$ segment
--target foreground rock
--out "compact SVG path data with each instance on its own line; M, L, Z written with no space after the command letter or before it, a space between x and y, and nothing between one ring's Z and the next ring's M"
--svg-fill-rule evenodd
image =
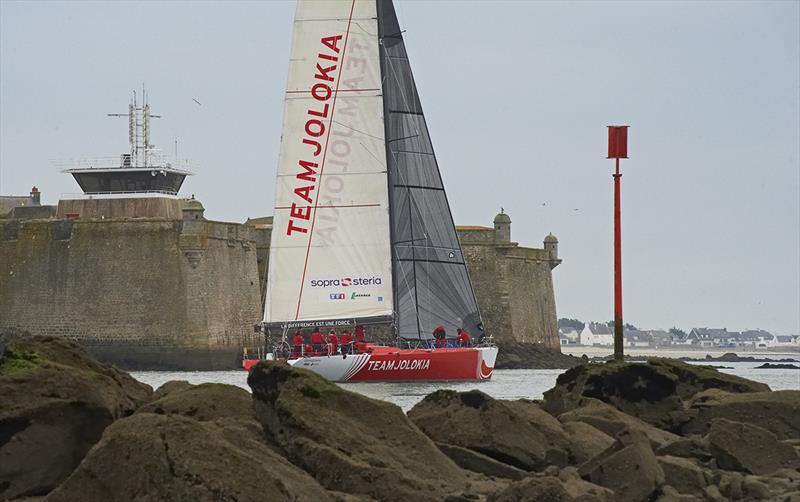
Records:
M533 403L522 401L505 401L497 400L477 390L460 393L448 390L442 390L430 394L409 411L408 416L425 434L437 442L460 446L480 453L523 470L541 470L550 465L566 466L569 458L569 441L560 423Z
M152 389L113 367L98 363L76 344L60 338L23 335L5 336L2 342L4 349L0 361L0 483L0 499L46 494L69 476L87 452L100 438L105 428L115 420L129 415L152 394Z
M657 428L633 416L628 415L601 401L591 398L584 398L578 402L575 408L558 416L558 420L564 423L575 422L582 422L590 425L611 437L615 437L623 431L634 431L640 433L647 438L653 448L662 448L680 439L678 435Z
M615 494L615 500L632 502L644 500L648 500L664 482L664 473L654 454L649 440L646 435L639 431L625 430L619 434L615 443L604 452L581 465L578 470L579 474L585 479L601 486L611 489Z
M511 484L506 488L488 499L492 502L544 501L551 502L612 502L616 500L614 492L610 490L582 480L573 468L562 469L558 474L552 473L540 475L532 475Z
M567 371L558 377L556 386L545 394L545 409L556 416L578 406L583 398L595 398L611 405L623 412L636 417L657 427L675 431L690 418L685 411L684 401L701 391L713 388L735 393L769 392L769 386L719 372L713 369L687 364L676 360L664 359L651 359L645 364L612 361L601 365L582 365Z
M116 422L107 429L101 441L91 451L75 473L47 498L48 502L67 502L79 500L87 502L187 500L198 501L262 501L268 494L269 500L329 500L327 493L306 473L290 464L258 441L249 441L245 448L234 439L237 431L227 430L224 425L199 421L182 416L142 413Z
M737 394L712 389L695 395L687 404L690 419L681 426L681 433L705 435L714 419L723 418L754 424L773 433L781 440L800 440L800 391L791 390Z
M713 420L708 438L710 449L716 460L717 466L726 470L740 471L752 474L771 474L781 469L795 469L800 468L800 457L795 449L788 444L779 442L774 434L758 426L718 418Z
M551 349L538 344L514 342L498 342L499 350L495 366L496 369L567 369L585 363L584 359L562 353L557 349Z
M318 482L328 489L354 494L361 494L380 500L441 500L448 496L474 491L465 472L433 444L405 415L399 407L389 403L375 400L347 391L311 372L273 363L260 363L249 374L248 383L252 389L256 412L265 430L296 465L313 474Z

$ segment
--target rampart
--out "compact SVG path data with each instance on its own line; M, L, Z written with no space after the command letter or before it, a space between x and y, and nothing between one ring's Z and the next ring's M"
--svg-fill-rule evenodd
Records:
M0 220L0 328L12 327L36 333L61 336L76 340L104 359L130 368L189 369L233 368L238 364L242 342L252 335L252 325L261 318L260 289L253 230L245 225L203 220L201 210L184 210L183 218L156 218Z

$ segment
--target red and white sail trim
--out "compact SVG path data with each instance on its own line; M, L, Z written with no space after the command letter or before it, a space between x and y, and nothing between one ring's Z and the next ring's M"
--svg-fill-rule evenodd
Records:
M282 324L293 321L366 318L391 316L393 303L388 195L376 4L374 0L301 0L297 5L287 86L279 163L264 320L268 324Z

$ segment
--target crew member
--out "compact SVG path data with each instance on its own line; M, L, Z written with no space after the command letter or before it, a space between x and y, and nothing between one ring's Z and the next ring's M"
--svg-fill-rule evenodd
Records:
M457 340L460 347L471 347L471 337L468 332L458 327L457 331L458 335Z
M444 326L439 326L433 330L433 336L436 341L435 344L436 348L441 348L446 347L446 332Z
M339 339L341 346L341 354L352 354L352 337L346 329L340 334Z
M320 329L315 329L311 336L311 343L313 347L314 355L321 355L323 351L325 343L325 338L323 334L318 330Z
M302 356L302 350L304 343L304 339L301 330L297 330L293 338L293 358L298 358Z
M339 344L338 338L335 332L335 330L331 330L327 338L327 343L328 341L329 347L328 354L336 354L338 351L338 342Z
M356 353L362 353L366 351L365 335L364 331L364 327L361 325L356 325L354 333L355 343L354 345Z

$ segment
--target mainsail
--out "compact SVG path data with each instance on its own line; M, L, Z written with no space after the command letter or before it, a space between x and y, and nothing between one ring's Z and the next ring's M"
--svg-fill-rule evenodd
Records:
M342 319L393 319L396 334L405 339L430 338L434 327L443 326L452 334L459 326L478 336L482 328L480 315L454 225L396 15L391 0L300 0L297 7L286 97L264 321L269 324Z

